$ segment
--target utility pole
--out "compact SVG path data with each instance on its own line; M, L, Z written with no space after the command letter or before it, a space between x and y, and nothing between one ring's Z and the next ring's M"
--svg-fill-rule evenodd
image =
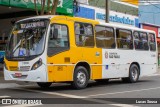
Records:
M105 16L105 22L108 23L109 23L109 16L110 4L110 0L106 0L106 4L105 2L106 6L105 4L106 10L105 8L106 12L106 16L105 14L106 18Z

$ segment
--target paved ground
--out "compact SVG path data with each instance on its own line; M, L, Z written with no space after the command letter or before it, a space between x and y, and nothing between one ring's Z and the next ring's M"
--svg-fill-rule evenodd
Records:
M69 85L71 84L53 84L50 88L46 89L42 89L38 87L35 83L29 83L10 81L4 81L3 77L1 75L0 80L0 99L3 98L18 98L22 100L25 100L25 98L33 98L37 99L41 98L45 98L46 99L41 99L43 103L47 102L47 103L46 107L54 107L52 106L59 107L87 107L98 107L96 106L103 107L155 107L160 107L160 70L158 70L156 74L141 78L139 82L133 84L125 83L118 79L116 80L112 80L108 83L103 84L99 84L93 81L92 81L86 89L80 90L75 90ZM7 107L24 107L33 106L37 107L39 106L41 107L45 105L43 104L32 104L30 105L0 105L0 106ZM158 101L159 104L135 104L137 100L137 102L142 102L143 99L143 103L148 100L154 100L154 102ZM121 103L125 102L124 103L126 104L119 104ZM50 103L54 103L54 105L52 104L48 104ZM153 98L155 99L150 99Z
M156 105L140 104L141 105L133 104L115 104L119 102L118 101L114 98L119 98L123 101L119 101L121 102L125 102L124 101L128 102L131 100L131 103L133 103L140 98L148 98L146 99L155 98L159 98L155 100L159 102L160 94L160 75L155 75L149 77L141 78L139 82L134 84L129 84L123 83L119 80L113 80L106 84L98 84L95 82L90 83L88 87L86 89L82 90L75 90L68 84L53 84L51 88L45 89L40 89L36 84L32 84L26 85L28 84L22 85L21 83L21 85L13 83L7 83L3 84L1 83L0 93L0 97L2 98L6 97L7 98L18 98L22 99L27 98L57 98L55 99L47 99L52 101L52 103L60 103L60 106L66 106L66 103L70 103L68 104L71 106L69 107L73 107L76 105L70 104L71 103L85 104L85 106L90 107L91 105L95 107L100 106L106 106L103 104L108 104L108 106L115 107L135 107L133 106L142 107L147 107L145 106L152 107L159 107L160 105ZM107 98L112 98L114 99L105 99ZM134 98L136 99L128 99L130 98ZM32 106L36 106L38 105L30 105ZM46 105L49 106L54 106L52 105ZM78 100L74 98L79 98ZM104 99L99 99L101 98L106 98ZM44 105L40 105L38 106L43 106ZM15 106L10 106L13 107Z

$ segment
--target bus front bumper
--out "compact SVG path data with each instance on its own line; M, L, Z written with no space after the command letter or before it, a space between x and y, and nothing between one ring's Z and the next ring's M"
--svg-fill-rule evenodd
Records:
M34 82L48 82L48 79L46 67L47 66L43 65L42 66L36 69L37 70L25 71L9 71L4 68L4 79L7 80L23 81Z

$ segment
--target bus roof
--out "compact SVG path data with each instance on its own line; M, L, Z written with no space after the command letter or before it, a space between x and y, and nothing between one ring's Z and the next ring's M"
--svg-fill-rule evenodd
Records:
M59 15L43 15L41 16L37 16L23 19L18 21L18 22L27 20L39 18L40 19L48 19L52 20L53 18L57 18L57 19L61 18L65 18L69 20L80 22L82 22L80 21L84 22L88 23L86 22L90 23L89 22L91 23L103 25L105 26L116 27L124 29L137 30L138 31L147 32L156 33L154 31L150 30L143 29L130 26L125 25L121 25L110 23L98 22L100 21L89 19L78 17L74 17Z

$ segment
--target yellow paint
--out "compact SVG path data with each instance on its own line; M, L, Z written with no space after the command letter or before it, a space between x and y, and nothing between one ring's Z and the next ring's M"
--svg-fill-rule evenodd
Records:
M63 69L62 71L58 71L58 66L48 66L48 78L50 82L54 81L55 82L68 81L72 81L73 79L73 74L75 66L78 62L86 62L89 64L102 64L102 49L94 47L87 48L85 47L77 47L75 41L74 26L74 22L81 22L93 24L93 26L98 23L97 21L86 19L74 17L74 18L71 17L57 16L51 19L51 23L54 23L65 24L68 26L69 30L69 32L70 48L68 51L62 52L56 55L47 58L47 63L50 64L76 64L72 66L63 66L62 65ZM101 79L102 77L102 66L91 66L91 79ZM65 57L66 57L70 58L70 62L65 62ZM100 56L96 56L96 52L99 52L100 54Z
M73 76L75 65L80 62L86 62L89 64L91 64L93 66L89 66L91 67L91 72L90 79L101 79L102 77L102 66L97 66L96 64L102 64L102 49L94 47L77 47L75 42L74 23L77 22L89 23L93 25L94 26L99 23L98 21L81 18L73 17L60 16L56 16L51 19L51 23L50 24L54 23L63 24L67 25L69 29L69 36L70 48L68 51L62 52L58 54L54 55L50 57L46 55L47 60L47 64L61 64L59 65L54 66L50 65L48 67L48 81L51 82L58 82L69 81L73 81ZM8 68L11 66L16 67L18 67L18 61L7 61L5 58L5 62ZM71 59L69 61L65 61L65 58ZM98 56L96 56L97 51L100 55ZM67 64L65 65L60 65L62 64ZM16 32L13 33L16 34ZM46 46L45 48L47 48ZM70 65L67 65L68 64Z
M137 5L138 7L139 3L139 0L122 0L120 1L125 2L130 4Z
M18 61L9 61L5 59L7 58L4 58L4 61L9 71L14 71L9 68L11 67L18 67Z

